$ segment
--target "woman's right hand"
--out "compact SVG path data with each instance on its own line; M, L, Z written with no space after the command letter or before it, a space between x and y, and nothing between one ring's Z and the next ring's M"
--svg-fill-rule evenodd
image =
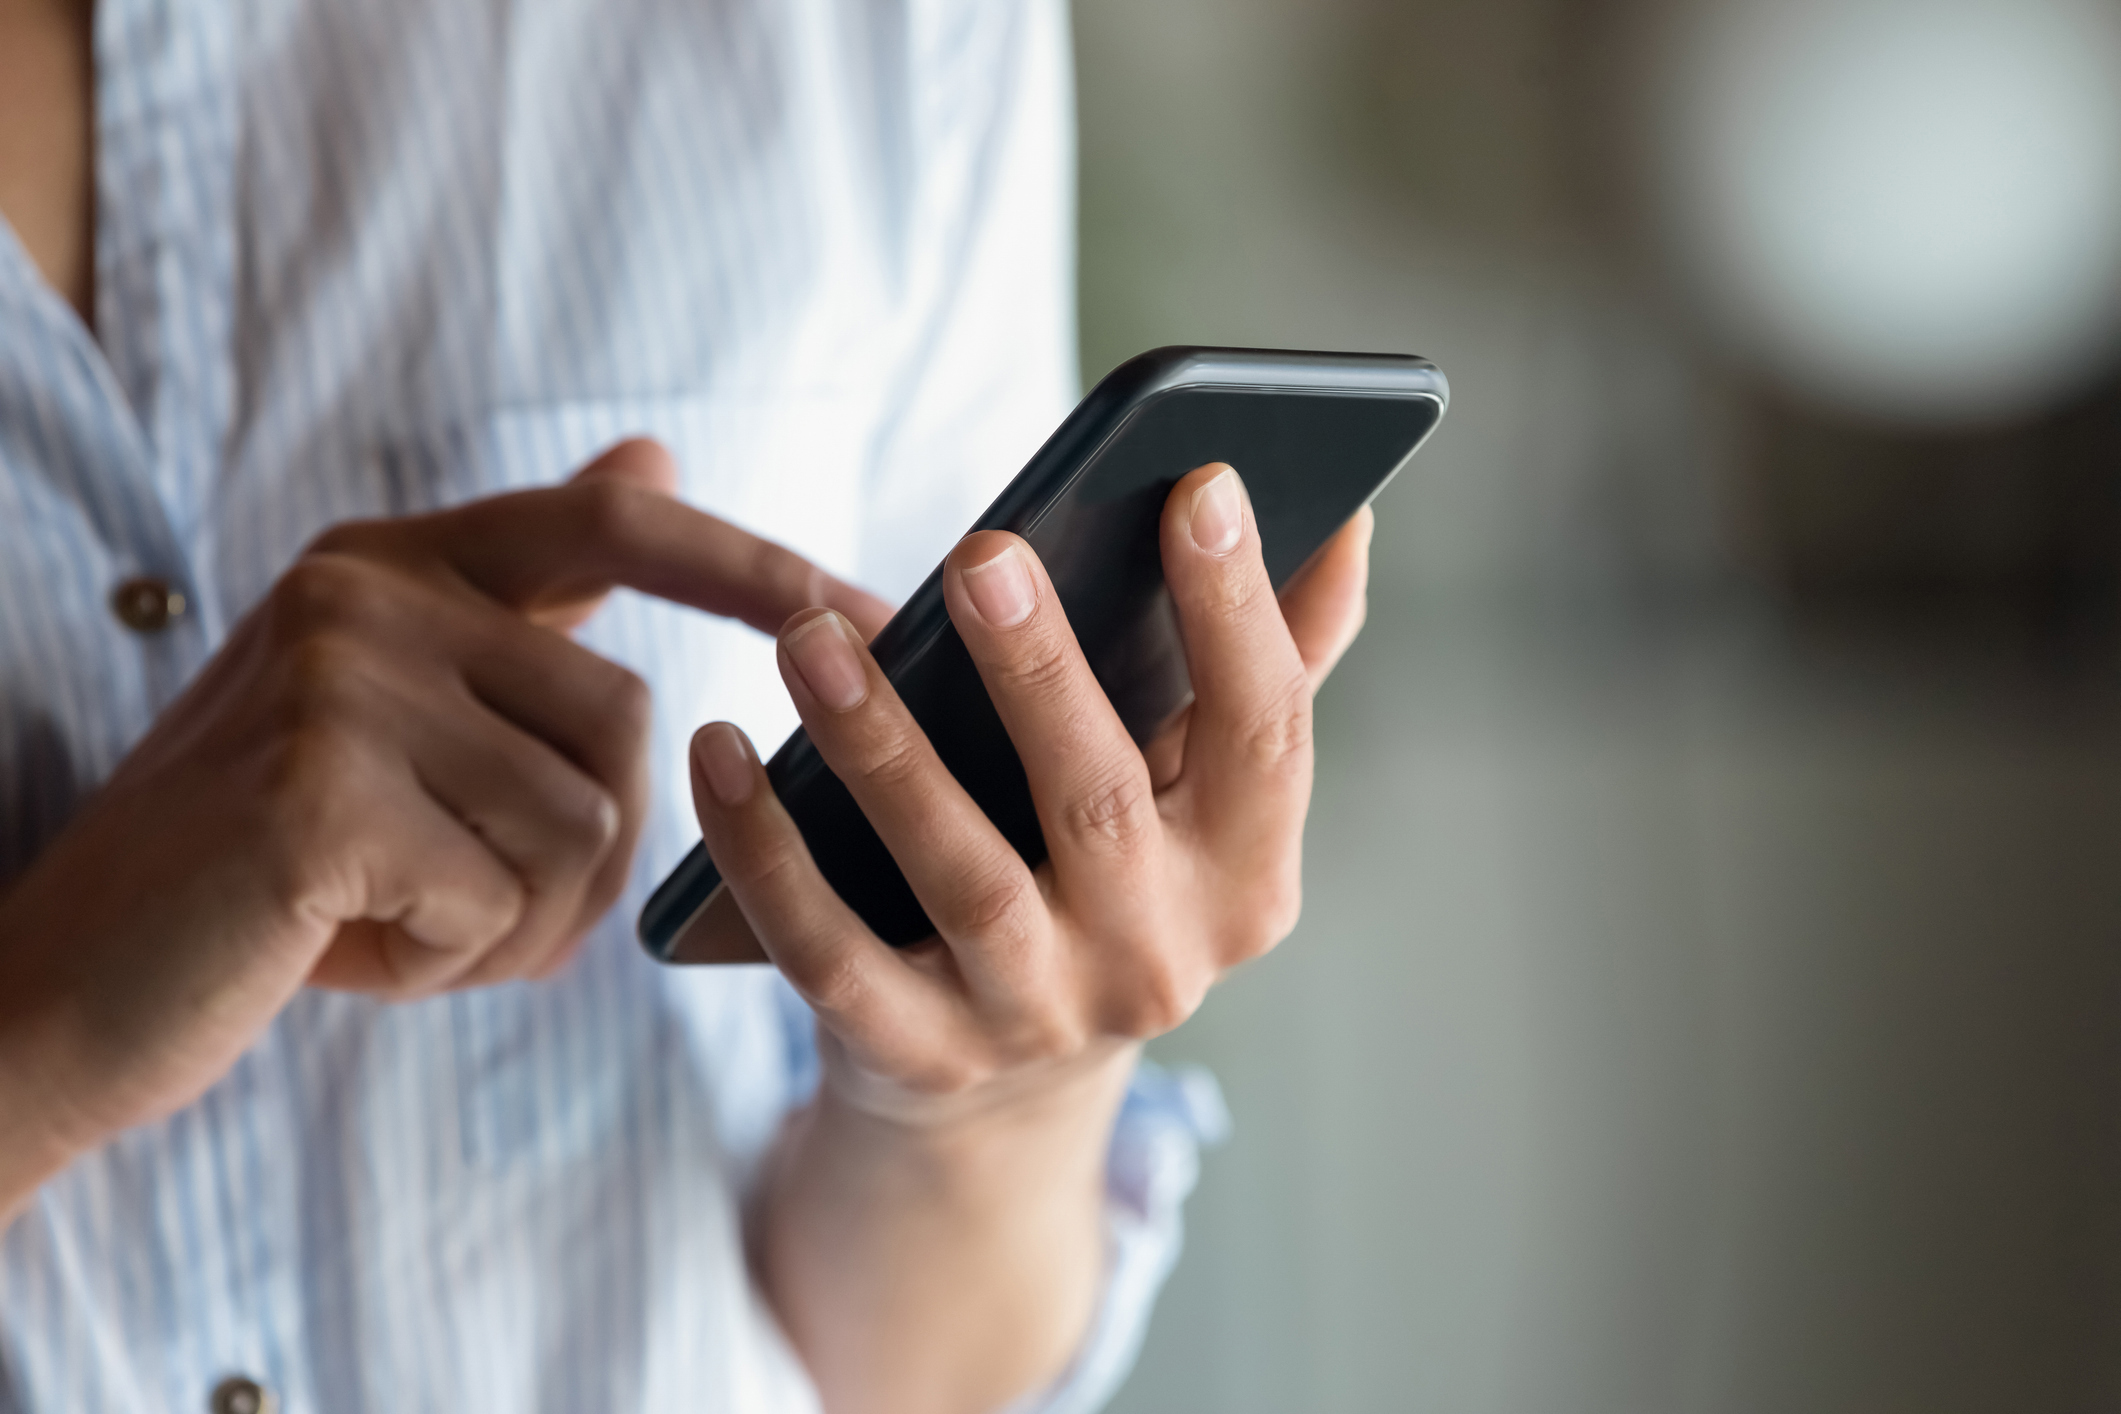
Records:
M565 634L620 584L774 631L797 609L830 604L874 632L889 608L791 553L673 500L669 454L649 442L616 446L563 486L506 495L425 516L347 524L326 533L293 565L74 820L0 902L0 1221L73 1156L188 1103L225 1072L305 982L397 999L553 972L623 889L647 799L648 691L639 678L578 645Z

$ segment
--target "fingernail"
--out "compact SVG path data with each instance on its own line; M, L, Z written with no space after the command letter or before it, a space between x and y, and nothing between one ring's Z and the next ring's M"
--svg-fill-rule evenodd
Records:
M867 679L854 648L854 639L837 612L827 612L805 622L784 640L785 649L810 692L825 706L836 711L846 711L860 704L867 695Z
M1013 627L1029 617L1036 605L1036 592L1027 567L1015 546L1010 544L984 564L967 567L961 571L963 584L974 607L989 625L1000 628Z
M1227 468L1194 492L1189 521L1190 532L1197 546L1206 553L1219 556L1228 552L1238 543L1243 527L1243 501L1236 471Z
M724 806L735 807L745 804L753 793L755 781L753 759L741 733L730 723L715 723L704 728L695 739L695 753L700 769L715 799Z

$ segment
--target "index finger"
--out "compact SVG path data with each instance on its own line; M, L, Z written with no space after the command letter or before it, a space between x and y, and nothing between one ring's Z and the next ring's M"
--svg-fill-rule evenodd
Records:
M582 475L564 485L502 495L424 517L427 547L478 591L531 616L588 600L621 586L736 620L772 634L796 611L816 604L837 609L870 635L892 614L888 603L838 579L793 551L689 506L672 495L624 476ZM607 455L634 454L654 444L627 443Z

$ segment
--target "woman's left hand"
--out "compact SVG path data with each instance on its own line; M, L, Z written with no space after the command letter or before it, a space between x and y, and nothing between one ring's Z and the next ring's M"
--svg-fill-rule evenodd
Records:
M828 610L804 610L781 630L779 664L811 739L866 813L940 933L935 943L899 951L881 942L827 884L741 733L722 722L702 728L693 745L695 795L708 848L765 951L819 1015L829 1084L841 1100L882 1119L920 1125L1012 1105L1181 1024L1225 971L1272 948L1295 926L1300 902L1300 845L1312 778L1312 693L1362 625L1371 516L1365 508L1278 601L1265 570L1251 505L1234 470L1210 464L1181 479L1163 510L1161 548L1196 697L1186 716L1145 751L1135 746L1089 669L1046 573L1025 541L1000 531L968 536L946 563L946 604L1024 764L1050 858L1031 870L944 767L847 620Z

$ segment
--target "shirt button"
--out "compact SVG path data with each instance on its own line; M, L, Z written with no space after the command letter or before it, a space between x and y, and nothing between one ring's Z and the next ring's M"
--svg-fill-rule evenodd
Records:
M187 605L184 594L162 579L143 576L125 580L112 592L111 605L116 617L127 627L144 635L160 632L185 612Z
M248 1376L236 1375L224 1379L216 1385L211 1393L208 1406L209 1414L272 1414L277 1405L270 1390Z

